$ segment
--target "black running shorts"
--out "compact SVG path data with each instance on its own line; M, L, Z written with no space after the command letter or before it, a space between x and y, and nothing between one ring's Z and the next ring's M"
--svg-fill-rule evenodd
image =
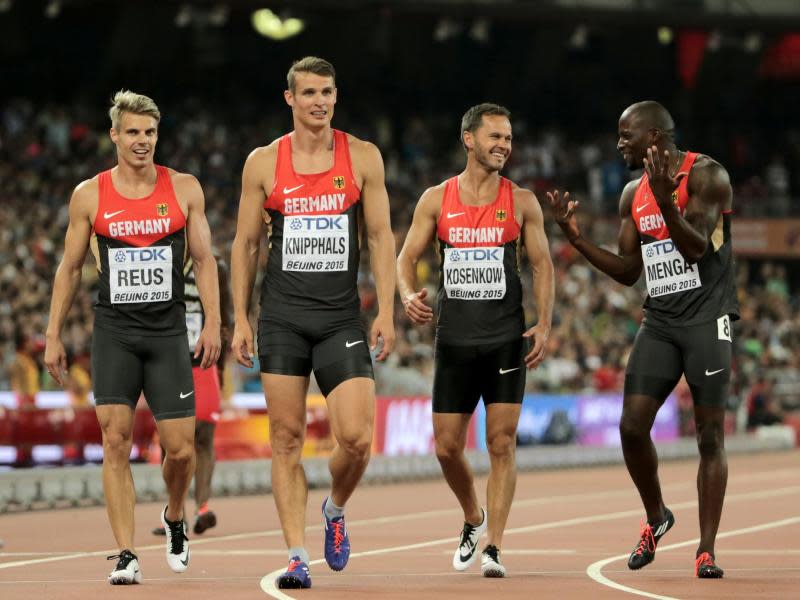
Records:
M111 332L95 325L93 332L91 359L94 397L96 405L115 404L126 404L134 409L142 392L156 420L190 417L195 415L195 402L191 360L186 333L169 336L151 336Z
M322 395L326 396L341 383L352 378L363 377L374 379L373 369L367 334L358 317L326 318L312 317L299 318L292 322L269 318L259 321L258 338L258 352L261 372L266 373L308 377L313 370Z
M466 346L449 345L437 341L435 345L435 370L433 390L433 412L472 414L482 396L485 405L496 403L522 403L526 376L524 358L528 343L523 337L512 340L500 343Z
M638 332L627 365L625 383L625 396L635 394L649 396L663 403L684 373L691 390L694 404L703 406L724 407L728 399L731 371L732 347L732 336L730 320L727 315L718 319L698 325L686 327L655 325L644 323Z

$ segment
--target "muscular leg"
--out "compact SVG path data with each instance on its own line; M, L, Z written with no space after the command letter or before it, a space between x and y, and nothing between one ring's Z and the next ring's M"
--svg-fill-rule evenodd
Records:
M357 377L345 381L334 388L327 397L329 415L332 431L337 443L329 461L329 468L332 478L332 489L331 498L335 506L343 507L352 494L368 465L371 449L374 418L374 380L364 377Z
M516 434L521 408L521 404L493 403L487 406L486 411L487 442L491 465L487 488L488 522L488 544L501 548L503 534L515 491L517 475L515 462Z
M701 540L696 554L707 552L714 555L715 540L720 522L728 476L727 461L724 445L724 407L709 407L695 405L696 434L700 458L697 480Z
M456 496L464 512L464 521L473 525L479 525L482 521L483 516L481 512L474 486L473 473L464 455L468 426L472 414L452 413L433 413L433 423L436 454L448 485Z
M658 475L658 457L650 435L650 431L661 403L655 398L638 394L625 395L620 425L620 433L624 458L629 473L639 493L646 511L648 521L653 523L664 518L665 510Z
M271 472L273 494L287 548L303 547L305 538L305 514L307 498L307 482L301 460L306 428L306 397L309 381L307 377L270 374L262 373L262 383L267 400L272 451Z
M167 487L168 499L166 518L171 521L178 521L184 518L183 512L184 504L195 468L194 435L196 418L192 417L158 420L157 424L160 440L165 453L162 469L162 474Z
M120 550L129 549L134 552L133 544L135 493L129 460L132 444L133 419L134 413L130 406L123 404L97 405L96 413L102 431L103 449L103 487L108 517L115 538Z
M195 502L198 508L203 505L209 500L211 491L211 482L215 464L214 445L214 440L215 424L207 421L197 421L195 427L195 448L196 456L195 479Z

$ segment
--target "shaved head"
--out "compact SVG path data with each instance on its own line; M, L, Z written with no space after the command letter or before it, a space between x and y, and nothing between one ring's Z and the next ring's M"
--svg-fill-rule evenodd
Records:
M621 119L626 118L633 119L640 125L647 129L657 129L661 131L663 135L667 137L671 140L674 140L674 132L675 126L674 121L668 110L664 106L657 102L648 100L635 103L629 106L622 114Z

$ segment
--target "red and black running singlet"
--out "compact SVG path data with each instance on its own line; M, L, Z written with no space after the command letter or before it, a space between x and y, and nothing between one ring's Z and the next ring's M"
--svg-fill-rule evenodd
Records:
M738 316L738 303L735 288L731 233L731 210L723 211L711 237L706 252L697 263L687 263L672 241L661 212L652 193L646 172L637 187L631 208L631 214L642 241L641 249L648 293L644 306L646 320L669 325L693 325L716 319L724 315ZM680 213L684 214L689 198L687 189L689 176L682 178L672 198ZM698 155L687 151L678 171L689 173Z
M517 255L520 238L520 227L515 218L513 195L511 181L501 177L497 196L492 203L479 206L465 205L460 202L458 176L446 181L437 228L441 264L440 285L437 300L438 304L437 339L444 343L454 345L468 345L500 342L518 338L524 330L524 316L521 304L522 294Z
M128 333L140 331L152 335L171 335L185 332L183 267L186 248L186 218L176 197L168 168L156 165L157 179L153 192L147 197L136 199L124 198L114 188L110 170L98 174L99 200L93 230L97 240L99 275L99 292L95 308L95 323L107 329Z
M296 317L298 310L314 311L341 310L358 312L357 276L359 263L359 226L360 190L354 178L347 134L333 129L334 164L330 170L314 174L297 174L292 166L292 134L285 135L279 139L273 188L263 205L271 219L270 249L261 295L261 319L270 316Z

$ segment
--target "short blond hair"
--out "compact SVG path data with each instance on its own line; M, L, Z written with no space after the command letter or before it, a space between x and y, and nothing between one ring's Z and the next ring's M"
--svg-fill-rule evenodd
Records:
M295 91L295 78L297 73L311 73L322 76L328 76L332 78L335 86L335 70L332 64L324 59L313 56L307 56L294 62L287 74L287 80L288 88L293 94Z
M114 129L119 131L119 126L122 114L126 112L143 115L148 115L154 118L158 123L160 120L160 112L156 104L150 97L135 93L129 90L122 89L115 94L112 99L112 104L109 110L109 115Z

